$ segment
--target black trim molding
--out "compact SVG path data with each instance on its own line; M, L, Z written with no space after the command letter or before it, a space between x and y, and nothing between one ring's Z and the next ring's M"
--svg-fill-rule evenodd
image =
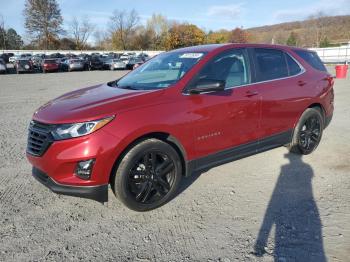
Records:
M65 195L74 196L95 200L99 202L108 202L108 184L104 185L92 186L71 186L59 184L42 171L35 167L32 167L32 174L34 178L47 187L52 191L56 193Z
M210 155L187 162L187 169L186 176L199 172L204 172L214 167L230 162L249 156L272 149L278 147L282 146L291 142L293 130L291 129L285 132L273 135L263 139L251 142L218 152Z

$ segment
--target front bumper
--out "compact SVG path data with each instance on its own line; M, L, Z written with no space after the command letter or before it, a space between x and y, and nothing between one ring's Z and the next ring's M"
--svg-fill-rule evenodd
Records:
M63 185L58 183L48 176L42 171L33 166L32 170L32 174L34 178L47 187L52 191L56 193L65 195L74 196L91 199L100 202L108 202L108 184L103 185L91 186L75 186Z

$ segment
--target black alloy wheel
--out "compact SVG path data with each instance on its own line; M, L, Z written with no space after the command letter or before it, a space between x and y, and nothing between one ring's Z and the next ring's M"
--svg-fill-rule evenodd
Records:
M133 163L128 175L128 190L136 202L147 204L161 200L169 191L175 180L175 165L173 160L167 155L162 152L156 151L151 151L146 153L139 159Z
M299 120L299 121L294 130L292 141L288 146L290 151L294 153L307 155L314 151L320 143L322 137L324 122L323 116L319 108L307 108L302 115Z
M182 170L181 161L177 152L172 146L163 141L151 138L140 142L130 149L124 156L119 165L115 174L113 188L115 193L124 204L131 209L138 211L147 211L159 207L171 199L176 192L182 175Z
M317 145L320 141L321 127L320 119L315 116L310 116L305 122L302 128L299 133L299 145L302 149L306 151L313 150Z

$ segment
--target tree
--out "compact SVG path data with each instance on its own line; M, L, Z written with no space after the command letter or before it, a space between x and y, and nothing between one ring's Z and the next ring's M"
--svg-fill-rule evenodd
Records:
M247 43L248 41L248 36L247 32L246 32L242 29L237 27L233 30L232 30L230 35L229 38L229 42L234 43Z
M23 42L21 36L17 34L17 33L13 28L9 28L6 33L6 45L7 49L16 50L21 49L23 46Z
M312 37L313 35L313 44L317 46L315 47L320 47L320 43L322 39L324 39L326 34L325 30L326 26L325 14L321 12L319 12L315 15L313 15L309 17L309 22L311 25L309 28L309 32Z
M328 47L332 46L329 41L327 37L327 36L322 40L320 42L319 47L324 48L324 47Z
M207 35L207 37L206 42L210 44L214 44L227 43L229 38L230 32L226 30L220 30L218 31L214 31L216 32L210 31Z
M129 41L132 34L138 24L140 19L136 11L134 9L129 12L125 11L114 10L113 14L110 18L111 27L110 28L114 48L119 49L127 50L130 46Z
M25 8L23 12L25 21L25 27L28 33L33 36L38 45L47 49L54 45L58 38L59 34L63 33L62 24L63 20L59 6L56 0L26 0L25 4Z
M173 49L183 47L203 44L205 41L205 35L204 31L199 28L195 25L191 24L180 24L174 23L170 29L169 31L169 35L167 41L167 49Z
M152 38L152 42L150 46L150 49L159 50L164 50L166 47L166 43L168 35L169 27L170 27L169 22L166 17L163 16L159 14L153 14L151 18L147 21L146 31L149 33L151 38Z
M112 48L111 39L107 32L102 30L96 30L93 35L95 40L95 48L99 50L111 50Z
M70 32L75 43L77 49L82 50L86 47L87 41L92 33L93 33L95 27L94 24L90 23L88 17L84 17L80 22L75 16L70 23L69 25L70 29Z
M60 39L59 48L62 50L73 50L77 49L76 42L69 38L64 37L66 38L64 38Z
M297 35L296 33L292 31L290 34L290 35L287 40L286 43L289 46L297 46Z
M135 30L131 38L130 43L130 48L132 49L141 50L154 49L154 42L153 33L150 28L146 28L143 26L138 26Z
M7 49L6 42L6 35L5 24L3 16L0 13L0 45L1 49Z

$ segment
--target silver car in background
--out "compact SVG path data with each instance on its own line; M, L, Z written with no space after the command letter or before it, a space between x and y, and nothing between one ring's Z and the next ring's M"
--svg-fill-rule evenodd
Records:
M0 58L0 73L6 73L7 71L7 69L6 64L4 60Z
M110 62L110 70L121 69L126 69L126 63L123 61L119 59L112 59Z
M78 71L84 70L84 61L79 59L70 59L67 61L68 67L68 71L76 71L80 70Z

